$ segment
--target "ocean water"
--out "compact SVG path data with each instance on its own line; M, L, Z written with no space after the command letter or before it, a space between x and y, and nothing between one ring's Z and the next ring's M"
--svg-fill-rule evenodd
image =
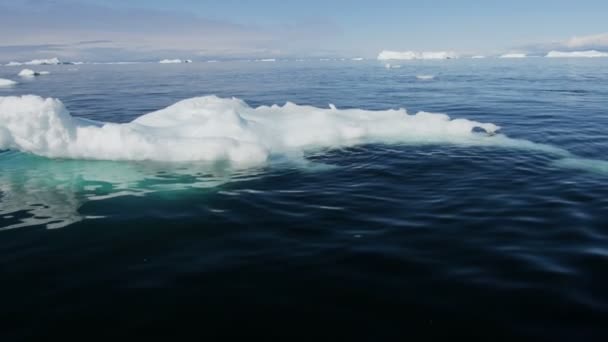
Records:
M453 143L438 132L435 139L382 140L319 146L294 159L274 155L266 163L236 168L228 162L117 161L51 158L18 151L0 150L0 335L3 341L37 339L51 336L93 338L196 335L202 338L235 337L275 339L332 338L369 341L456 337L489 340L605 340L608 336L608 96L608 60L530 58L519 60L464 60L403 62L399 69L388 69L376 61L160 64L39 66L34 69L51 74L29 79L17 77L19 67L0 67L0 77L19 81L18 85L0 88L0 96L35 95L60 99L74 117L106 122L125 123L188 98L210 95L239 98L252 107L290 102L322 108L378 110L405 108L411 114L421 111L447 114L454 119L467 119L501 126L499 136L483 137L485 144Z

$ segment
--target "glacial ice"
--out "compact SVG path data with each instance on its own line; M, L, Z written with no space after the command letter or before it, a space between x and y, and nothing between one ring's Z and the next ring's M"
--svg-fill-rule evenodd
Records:
M19 72L18 76L25 77L32 77L44 75L48 75L50 73L47 71L43 71L37 72L30 69L24 69Z
M157 63L164 64L174 64L189 63L193 61L189 60L184 61L180 59L164 59L162 60L161 60Z
M377 59L380 60L401 60L432 59L450 59L459 57L455 53L442 51L436 52L426 52L404 51L405 52L383 50L378 56Z
M7 79L0 78L0 87L9 87L14 85L18 83L17 82Z
M521 58L525 58L528 56L524 53L506 53L508 54L504 54L500 56L499 57L499 58L510 59Z
M600 52L595 50L589 50L587 51L573 51L569 52L555 51L551 51L544 57L553 58L589 58L608 57L608 53L604 52Z
M196 161L218 162L227 161L238 167L264 164L274 156L301 155L305 151L374 142L488 144L499 141L498 136L491 137L473 132L475 128L494 134L500 128L492 123L482 123L465 119L450 119L447 115L422 112L410 116L404 109L372 111L361 109L338 109L332 105L328 108L297 105L289 102L282 106L276 105L253 108L237 98L228 99L210 96L187 99L161 110L144 115L129 123L122 124L90 121L71 116L60 100L27 95L19 97L0 97L0 149L12 149L51 158L114 160Z

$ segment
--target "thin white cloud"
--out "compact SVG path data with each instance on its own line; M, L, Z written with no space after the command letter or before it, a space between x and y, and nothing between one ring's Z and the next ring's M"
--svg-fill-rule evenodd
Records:
M604 47L608 48L608 33L602 33L598 34L582 36L577 36L573 37L565 42L564 45L569 48L573 49L577 48L598 47Z
M67 0L31 1L0 4L0 60L46 58L48 53L53 56L68 58L85 58L91 60L125 58L131 59L188 58L198 55L240 57L270 57L307 52L315 49L319 51L332 45L328 43L338 30L331 24L319 19L315 26L307 22L271 27L238 24L223 20L208 19L186 12L144 9L119 9ZM103 54L96 58L95 53Z

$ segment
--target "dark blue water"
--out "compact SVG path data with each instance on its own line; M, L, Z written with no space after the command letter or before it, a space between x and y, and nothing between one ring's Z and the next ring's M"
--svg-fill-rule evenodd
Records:
M13 151L0 152L0 330L2 341L63 337L84 339L195 336L212 340L222 337L278 339L404 340L464 337L479 340L606 340L608 333L608 170L601 160L608 160L608 60L552 60L542 58L512 61L496 60L404 63L401 68L388 70L376 62L241 63L44 66L52 74L0 89L0 96L31 94L60 98L74 116L121 123L187 98L212 94L243 99L252 106L291 102L322 107L332 103L341 108L383 109L405 107L411 113L423 110L500 125L507 136L563 148L588 161L565 165L557 156L538 150L427 144L368 144L336 149L328 148L305 156L315 167L282 163L236 171L225 165L203 168L182 164L48 159ZM0 78L13 78L20 69L0 67ZM433 80L418 80L415 75L435 75Z

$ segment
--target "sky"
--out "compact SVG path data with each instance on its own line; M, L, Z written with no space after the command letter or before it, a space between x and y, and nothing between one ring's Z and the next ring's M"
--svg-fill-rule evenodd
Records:
M414 51L453 51L460 54L498 54L510 52L542 53L552 49L567 50L597 49L608 52L608 1L584 0L512 0L508 1L454 0L374 0L296 0L128 0L0 0L0 61L58 57L67 60L103 61L149 60L165 58L202 59L243 58L376 57L381 50Z

